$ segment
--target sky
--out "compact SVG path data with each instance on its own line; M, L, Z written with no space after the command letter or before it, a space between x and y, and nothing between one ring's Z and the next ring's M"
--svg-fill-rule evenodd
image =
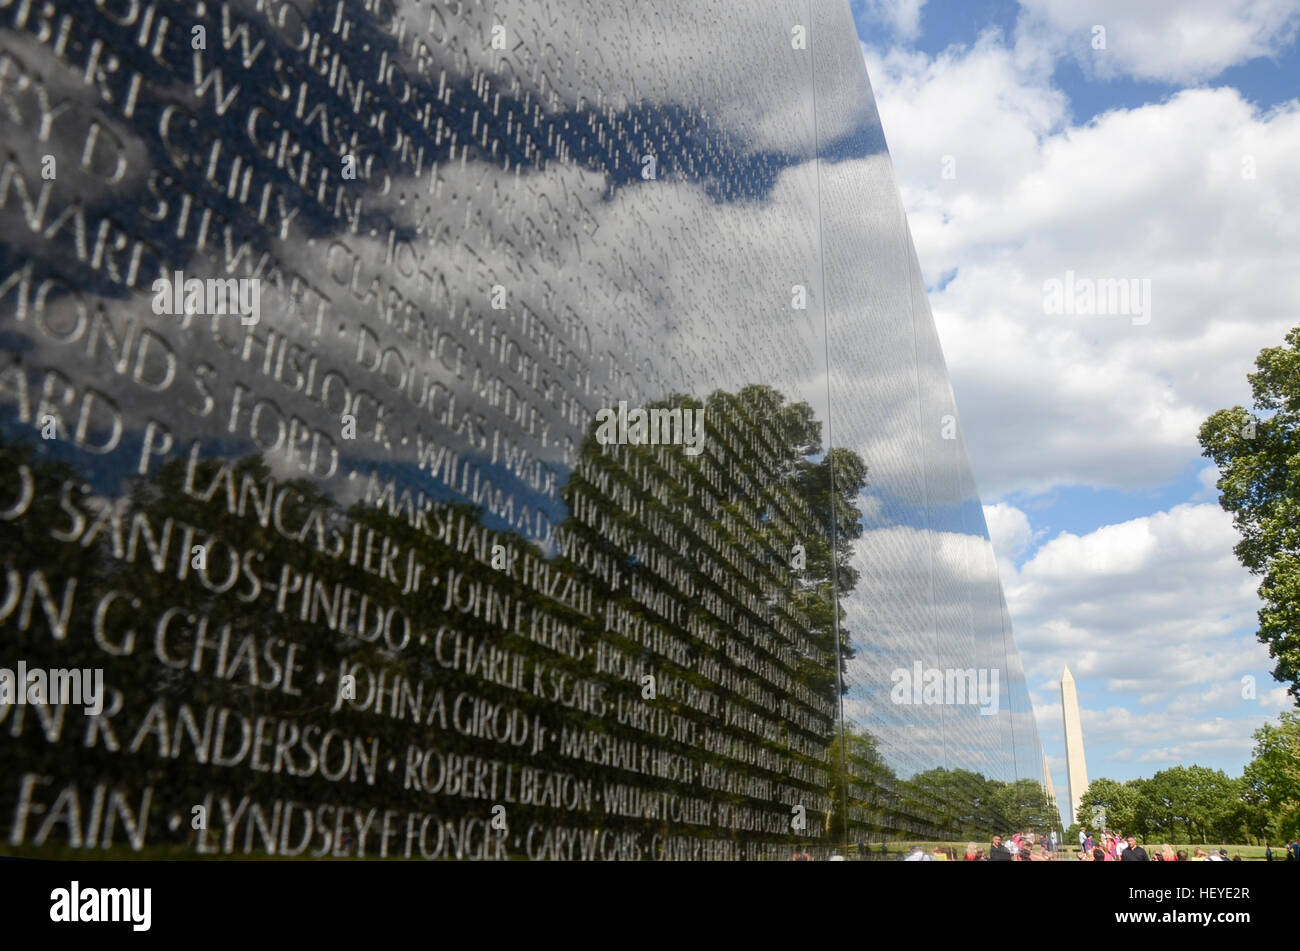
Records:
M1256 637L1257 583L1231 552L1239 536L1217 502L1216 469L1199 451L1197 428L1215 409L1250 403L1247 379L1257 354L1300 321L1300 0L850 0L861 44L937 324L1058 800L1067 799L1059 675L1067 663L1078 684L1089 776L1127 780L1180 764L1210 765L1236 777L1251 757L1253 731L1294 705L1270 674L1274 664ZM1049 312L1046 289L1073 279L1132 281L1149 290L1149 310L1084 316Z

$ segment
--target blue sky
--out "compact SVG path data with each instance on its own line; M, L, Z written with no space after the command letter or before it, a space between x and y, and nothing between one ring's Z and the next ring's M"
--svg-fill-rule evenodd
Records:
M1198 451L1196 428L1215 408L1248 403L1247 375L1257 352L1300 322L1300 174L1300 0L852 0L852 8L952 379L973 469L981 492L1049 765L1061 799L1066 791L1058 677L1067 662L1078 680L1090 777L1128 779L1181 763L1201 763L1238 775L1251 754L1251 732L1293 704L1270 675L1272 661L1255 637L1256 583L1230 552L1238 536L1217 504L1216 473ZM1152 318L1052 316L1044 303L1045 286L1069 272L1096 279L1150 281Z

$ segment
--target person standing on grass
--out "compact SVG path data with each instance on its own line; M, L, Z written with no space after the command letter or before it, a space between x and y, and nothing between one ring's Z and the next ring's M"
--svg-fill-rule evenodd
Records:
M995 834L992 838L992 844L989 855L989 861L1011 861L1012 857L1011 853L1003 843L1002 836Z
M1126 841L1126 847L1121 854L1120 861L1150 861L1149 856L1143 848L1137 845L1135 836L1129 835Z

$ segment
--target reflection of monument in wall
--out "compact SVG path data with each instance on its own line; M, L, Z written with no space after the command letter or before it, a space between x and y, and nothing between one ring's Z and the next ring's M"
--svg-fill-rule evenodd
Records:
M1068 790L1070 798L1070 819L1078 822L1078 810L1081 799L1087 791L1089 784L1087 774L1076 686L1074 679L1067 666L1062 670L1061 685L1068 781Z
M1052 808L1059 814L1059 808L1050 769L1047 764L1047 759L1045 751L1040 744L1040 754L1044 767L1044 787L1047 798Z

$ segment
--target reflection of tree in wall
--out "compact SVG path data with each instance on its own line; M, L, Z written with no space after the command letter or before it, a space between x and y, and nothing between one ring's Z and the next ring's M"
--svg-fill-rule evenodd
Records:
M993 832L1008 833L1032 829L1041 834L1060 826L1054 805L1036 780L1023 779L1008 783L986 777L974 771L940 767L918 773L907 779L899 779L877 753L875 741L868 733L849 733L849 803L852 819L848 833L851 841L867 843L914 840L957 841L985 841Z
M855 453L843 450L822 451L821 426L806 403L789 404L771 387L752 385L734 394L716 390L703 403L675 396L650 406L704 408L707 444L740 444L762 437L765 459L756 452L737 457L728 450L729 465L713 466L713 485L705 484L698 460L684 454L674 458L720 502L720 511L709 514L672 479L662 476L672 493L665 504L646 498L644 513L638 516L602 501L607 516L639 538L654 540L637 518L659 517L674 523L687 543L678 563L755 628L768 631L778 611L798 630L811 649L798 652L791 676L834 710L838 677L834 666L837 599L831 594L834 577L842 594L852 589L857 576L848 563L851 541L861 531L854 499L865 483L865 467ZM694 567L698 551L720 559L705 537L712 529L737 551L761 551L755 581L743 582L763 607L759 612L711 582ZM563 525L600 553L619 562L629 578L680 598L654 571L632 559L613 542L576 518ZM793 751L788 741L775 743L747 734L749 743L776 748L825 772L826 783L806 787L809 792L834 798L839 787L836 755L814 758ZM589 436L581 453L592 474L603 471L630 488L635 483L618 469L615 458ZM754 711L775 720L786 738L797 732L823 751L837 734L833 716L821 729L811 732L755 706ZM625 593L610 591L597 579L601 594L632 614L668 627L668 623ZM564 488L564 499L572 507L574 491L601 498L581 464ZM721 755L703 755L703 760L766 780L781 778L757 767L741 767ZM784 500L786 509L805 509L804 530L782 524L772 517ZM658 469L655 446L625 447L643 465ZM689 668L676 671L704 690L722 691L707 679ZM808 808L808 829L827 829L829 816ZM841 674L851 654L848 634L841 629L839 647ZM735 630L726 632L747 647L776 660ZM744 677L752 676L721 654L713 658ZM802 552L804 568L792 571L796 544ZM745 804L744 797L719 795L720 800L736 806ZM700 519L692 528L679 513L690 510ZM829 538L832 507L836 516L836 538ZM690 712L667 702L673 712ZM744 699L732 695L731 702L744 705Z
M181 491L187 462L176 458L132 486L115 519L98 517L92 489L68 463L44 461L27 446L12 443L0 450L0 469L7 478L26 465L35 479L34 499L24 517L0 525L6 569L41 572L56 600L72 577L77 581L65 640L53 639L37 605L27 631L16 631L14 613L2 624L11 647L32 666L106 668L106 684L122 692L117 752L80 746L81 713L68 712L60 740L49 743L30 715L18 739L0 738L0 762L6 775L34 772L85 788L103 780L137 792L150 783L156 790L149 843L185 839L189 821L173 836L164 819L225 792L234 803L247 793L269 813L275 800L434 812L443 820L489 816L490 802L401 789L407 744L571 773L595 783L623 782L784 812L789 808L592 765L561 755L554 741L539 754L461 735L427 714L435 689L449 702L462 690L540 717L545 729L585 727L643 741L647 737L606 717L592 716L440 667L418 637L444 625L604 687L608 700L640 701L640 684L594 675L592 654L598 637L664 666L661 660L489 565L492 542L542 556L537 546L514 534L484 531L477 507L454 505L446 518L465 516L481 538L465 554L432 540L404 517L361 502L344 511L311 482L276 480L260 457L202 461L187 478L200 492L217 487L207 502ZM706 402L710 440L730 426L733 440L762 432L775 463L766 472L754 455L719 467L727 524L772 556L751 585L768 616L739 601L698 572L692 550L667 554L760 629L779 611L798 619L810 651L793 665L790 675L829 705L835 701L833 575L842 594L855 583L846 555L859 521L851 502L865 481L865 468L851 452L821 453L820 427L805 404L789 405L770 387L747 387L738 394L714 393ZM173 757L181 703L201 719L208 703L252 717L336 727L365 744L378 737L381 753L375 784L329 782L198 763L187 740L182 755ZM210 653L200 673L164 667L152 652L156 620L170 608L181 608L187 632L203 619L211 638L228 626L232 653L249 637L259 653L275 637L303 644L307 663L297 681L302 697L250 684L247 664L230 680L213 677ZM391 584L258 523L250 500L288 487L293 500L286 510L299 522L315 509L325 530L373 529L422 561L427 571L424 590L402 598ZM266 584L278 582L284 564L332 589L338 583L401 607L416 636L400 653L299 619L295 594L282 614ZM427 586L452 568L547 614L580 630L587 656L577 661L465 613L443 611L444 590ZM335 705L340 663L359 664L358 693L364 697L369 676L380 671L424 685L423 723ZM220 595L177 575L185 524L198 529L187 541L205 546L214 579L236 551L260 578L264 589L254 598L245 578ZM510 836L534 823L669 833L669 823L588 813L510 806ZM645 496L646 509L674 522L690 545L705 544L680 517L681 507L696 506L697 522L725 535L721 513L704 514L660 468L659 479L678 495L663 503ZM781 497L811 513L804 524L825 526L834 507L839 532L833 543L823 529L794 539L769 516ZM658 576L571 517L562 527L618 561L624 573L654 587ZM122 646L131 630L135 643L115 658L91 642L95 606L110 589L121 592L108 625L110 639ZM642 605L560 557L550 564L596 587L596 605L611 598L631 612L648 613ZM662 739L656 744L764 780L781 778L763 769ZM661 543L628 512L605 497L596 502L650 546ZM834 720L817 731L782 722L786 739L801 730L812 749L827 749ZM240 828L235 853L264 851L265 840ZM614 464L589 435L582 454L598 467ZM72 529L73 511L85 520L71 543L54 539L51 528ZM795 542L806 549L806 570L792 574L788 563ZM699 713L661 697L656 704L701 722ZM138 729L159 697L166 702L149 732ZM243 517L227 513L227 491L245 499ZM715 692L718 687L686 667L675 673ZM656 447L627 447L654 470ZM785 750L790 757L824 768L831 759ZM159 571L150 564L148 541L166 548ZM772 839L770 835L716 829L718 837ZM625 471L616 474L628 490L646 495ZM787 782L811 795L827 790L816 784ZM577 474L564 488L566 499L585 483ZM849 657L848 637L841 631L840 665ZM688 472L698 464L683 453L676 461ZM740 733L755 746L784 746ZM809 829L825 819L809 808ZM134 562L123 559L123 546L135 548ZM208 825L219 834L220 816L213 814Z

